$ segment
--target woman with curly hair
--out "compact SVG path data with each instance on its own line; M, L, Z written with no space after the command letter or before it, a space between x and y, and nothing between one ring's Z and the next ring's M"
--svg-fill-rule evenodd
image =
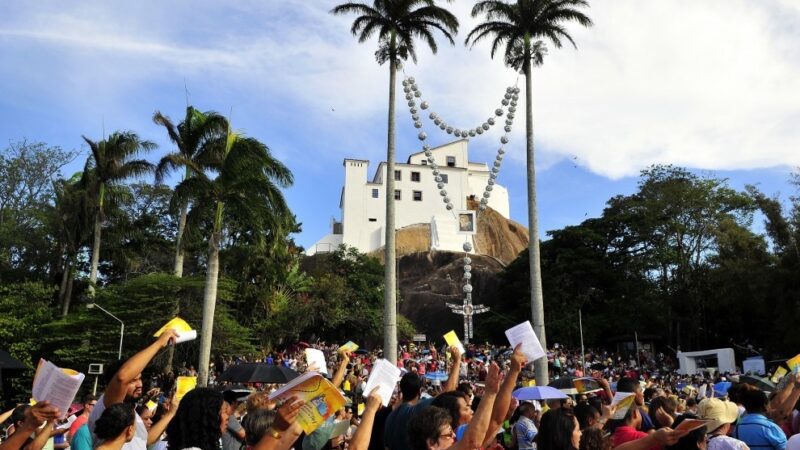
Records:
M192 448L203 450L218 450L220 445L220 439L229 418L229 405L225 402L221 393L207 388L196 388L186 394L181 401L174 418L167 427L168 449L173 450L180 450Z

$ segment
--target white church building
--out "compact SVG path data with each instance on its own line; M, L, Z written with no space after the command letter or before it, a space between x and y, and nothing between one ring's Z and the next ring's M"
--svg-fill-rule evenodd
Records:
M431 250L441 250L463 252L463 242L472 239L470 235L459 234L454 212L467 209L467 199L472 196L479 200L489 179L490 167L483 163L470 162L468 156L468 140L462 139L431 149L454 207L453 212L446 210L424 152L411 154L406 163L395 163L395 223L397 229L416 224L429 224L431 232ZM340 198L341 222L333 221L331 232L306 250L307 255L332 251L343 244L365 253L373 252L383 247L385 243L386 162L380 162L373 176L369 179L369 160L344 159L344 183ZM495 183L488 206L509 219L509 202L507 189Z

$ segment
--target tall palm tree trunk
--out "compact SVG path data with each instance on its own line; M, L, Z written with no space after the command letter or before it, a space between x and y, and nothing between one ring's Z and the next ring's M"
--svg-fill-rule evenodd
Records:
M390 78L388 124L386 186L385 251L385 287L384 310L384 357L394 364L397 360L397 322L396 299L396 268L395 261L396 257L395 240L395 201L394 197L395 185L394 175L395 161L395 107L396 73L397 69L395 57L393 53L390 57ZM392 35L392 50L394 46L395 39Z
M179 278L182 277L184 256L184 251L182 241L187 218L188 207L185 203L181 208L176 239L176 251L174 261L174 267L173 272L175 276Z
M209 240L209 247L208 262L204 293L203 314L201 333L200 351L198 367L198 386L207 386L213 332L214 316L216 303L219 267L219 253L221 237L221 231L217 231L216 226Z
M90 283L88 288L88 292L90 297L94 296L98 272L99 258L101 239L101 211L98 211L95 218L94 231L90 275Z
M538 214L536 194L536 181L532 105L532 70L530 58L525 58L524 67L526 83L526 142L527 180L528 208L529 242L528 248L529 255L531 298L531 308L534 330L543 348L547 348L545 328L540 257L538 233ZM547 358L543 357L534 362L536 385L545 387L549 382ZM526 47L530 48L530 44L526 41Z
M66 317L68 315L70 304L69 305L70 298L66 295L67 293L68 280L69 280L71 272L71 255L65 252L65 257L63 273L59 293L59 301L62 306L62 317Z

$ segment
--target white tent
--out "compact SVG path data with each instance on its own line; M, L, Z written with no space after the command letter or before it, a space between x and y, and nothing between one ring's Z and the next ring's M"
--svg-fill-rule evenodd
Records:
M704 370L716 369L719 373L732 372L736 370L734 350L730 348L725 348L721 349L715 349L691 352L677 352L679 363L678 373L692 375L698 373ZM716 359L716 366L709 364L705 365L702 363L698 365L698 361L707 361L712 359Z

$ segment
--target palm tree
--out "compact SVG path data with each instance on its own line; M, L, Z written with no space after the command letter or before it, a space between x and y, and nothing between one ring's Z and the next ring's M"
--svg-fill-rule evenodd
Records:
M544 52L540 39L548 40L556 48L562 48L562 40L566 40L576 47L574 41L564 28L565 23L574 22L586 27L592 26L592 21L578 9L588 7L588 0L517 0L514 4L499 0L481 0L472 8L472 16L477 17L485 13L486 21L476 26L467 36L465 44L473 46L485 38L492 37L491 54L492 58L500 47L505 46L505 62L517 70L522 69L526 79L526 145L528 186L529 254L532 316L534 329L543 347L546 345L538 232L538 215L536 199L532 106L532 64L541 64ZM537 385L548 384L547 359L541 358L535 362L536 380Z
M192 176L193 171L198 170L198 163L196 159L203 147L225 133L227 126L227 122L225 118L213 111L201 112L191 106L187 106L184 120L176 126L172 122L169 117L163 115L158 111L154 112L153 121L165 128L171 141L176 145L177 151L163 156L155 168L156 184L162 183L165 176L171 171L182 167L185 171L184 179ZM183 238L189 204L180 204L179 222L176 238L176 249L173 272L176 277L182 277L184 255Z
M396 363L397 352L396 281L395 256L395 223L394 184L395 150L395 108L396 72L402 61L411 57L413 61L417 61L414 38L422 39L435 55L438 48L433 35L433 30L439 30L451 44L455 44L452 35L457 32L458 22L454 15L445 9L435 5L435 0L373 0L372 6L361 3L344 3L334 8L331 13L336 15L351 14L359 15L352 24L351 31L361 44L368 40L377 32L379 45L375 55L379 65L389 61L389 100L388 121L386 181L385 259L384 350L385 358Z
M293 177L289 169L273 157L268 147L255 139L228 132L227 135L205 145L196 156L191 176L184 179L175 188L175 199L181 204L192 204L187 216L187 228L198 230L201 222L210 222L210 231L205 285L198 374L198 383L202 386L207 385L219 271L219 255L226 223L244 224L248 233L255 235L267 234L282 227L292 215L279 188L291 186ZM211 178L211 174L217 174L216 178Z
M158 147L153 142L141 140L138 135L130 131L112 133L106 140L95 142L83 136L90 148L92 153L87 161L82 180L86 183L95 200L94 225L94 239L92 249L89 292L90 297L94 295L97 277L101 239L101 226L105 216L104 209L106 197L112 188L133 177L138 177L151 173L155 167L149 162L141 159L133 159L143 152L147 152Z
M59 291L59 302L62 308L62 317L67 316L70 307L74 268L77 257L78 251L85 243L89 235L91 217L91 209L86 191L81 185L78 174L70 180L57 180L54 184L55 201L52 207L53 225L58 240L60 244L64 261L62 279Z

